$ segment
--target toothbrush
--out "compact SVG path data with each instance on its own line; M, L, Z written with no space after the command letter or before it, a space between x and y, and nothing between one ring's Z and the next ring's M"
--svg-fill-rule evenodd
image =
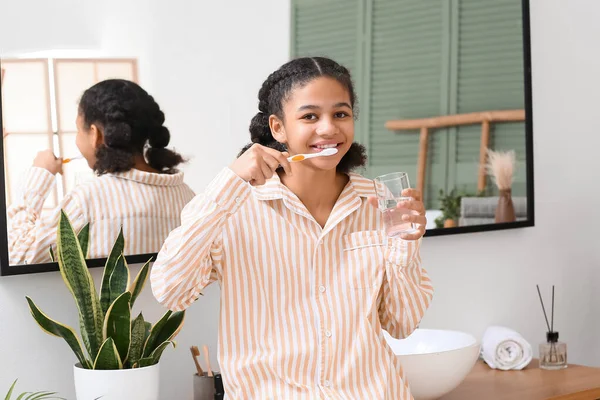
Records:
M74 160L83 158L83 156L81 155L77 155L79 156L76 156L69 158L64 159L62 162L64 164L68 163Z
M197 371L197 375L200 376L204 376L204 373L197 359L198 356L199 358L201 354L199 348L196 346L191 346L190 348L193 358Z
M339 152L337 148L327 148L317 153L303 154L299 154L292 156L291 156L286 159L290 162L297 162L305 160L311 158L323 156L330 156L335 154Z
M211 367L209 353L208 346L206 345L204 345L202 349L203 349L203 351L208 370L208 374L207 372L208 377L213 377L213 371Z

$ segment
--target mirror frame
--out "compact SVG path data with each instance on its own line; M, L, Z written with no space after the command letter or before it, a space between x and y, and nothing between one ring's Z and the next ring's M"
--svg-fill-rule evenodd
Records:
M522 26L524 82L526 154L526 183L528 220L506 223L485 224L461 227L430 229L426 231L425 237L442 236L448 235L531 227L535 226L534 190L533 127L532 101L530 18L529 0L522 0ZM7 226L6 203L6 197L3 193L0 197L0 276L4 276L59 271L58 262L10 266L8 262L8 233L6 228L1 228ZM127 264L146 263L149 259L155 261L157 253L150 253L125 256ZM104 266L106 258L86 259L88 267L91 268ZM5 188L5 179L4 162L0 162L0 188ZM0 141L0 160L4 160L4 141ZM0 100L0 131L2 131L2 105ZM0 87L0 99L2 94Z

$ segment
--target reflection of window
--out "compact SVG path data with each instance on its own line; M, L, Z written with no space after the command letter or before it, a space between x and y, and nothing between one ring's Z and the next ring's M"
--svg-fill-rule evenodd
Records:
M493 2L477 0L442 0L434 1L400 0L292 0L291 56L321 55L333 58L350 68L355 82L359 98L360 117L356 127L356 139L367 146L369 157L368 176L399 170L406 171L415 179L419 147L419 134L394 133L384 128L388 120L419 118L491 110L520 109L524 107L523 57L521 16L521 0ZM481 127L476 125L438 131L430 136L426 183L426 198L433 207L440 189L448 191L456 187L475 194L477 188ZM523 122L492 125L491 147L500 150L516 149L518 165L512 192L516 195L525 195L525 128Z
M75 144L77 107L79 99L85 89L102 80L113 78L127 79L137 82L137 61L132 59L2 59L2 107L4 146L4 158L7 206L17 199L20 183L38 151L50 148L57 157L67 158L79 154ZM91 171L83 159L64 165L64 175L58 181L57 189L46 201L45 208L55 207L60 199L78 183L93 176Z

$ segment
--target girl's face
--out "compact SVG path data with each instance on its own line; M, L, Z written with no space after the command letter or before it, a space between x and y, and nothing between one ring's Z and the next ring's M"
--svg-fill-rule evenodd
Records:
M76 140L76 144L81 154L86 160L89 167L93 169L96 162L96 149L102 142L103 137L96 125L92 124L89 129L86 129L83 116L78 114L76 121L77 131Z
M300 87L293 88L290 97L283 105L284 121L279 120L275 115L270 117L271 130L276 140L286 144L291 155L306 153L314 153L319 152L326 148L334 147L338 149L338 153L331 156L318 157L306 160L301 164L324 170L335 169L342 158L350 148L354 138L354 120L350 96L346 88L335 79L327 77L319 77Z

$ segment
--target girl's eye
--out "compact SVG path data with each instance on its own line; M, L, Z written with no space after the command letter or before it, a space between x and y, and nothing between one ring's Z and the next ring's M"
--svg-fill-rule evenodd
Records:
M317 118L315 114L307 114L303 116L302 119L309 120L315 120Z
M349 114L345 112L337 112L335 115L336 118L344 118L349 116Z

